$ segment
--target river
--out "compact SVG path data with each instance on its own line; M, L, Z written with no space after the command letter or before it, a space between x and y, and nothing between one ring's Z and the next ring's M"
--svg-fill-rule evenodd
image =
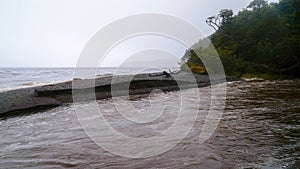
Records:
M72 104L70 104L34 114L9 118L0 121L0 168L127 168L226 168L300 168L300 80L281 80L279 81L247 82L232 82L227 85L227 91L226 106L221 120L216 130L210 138L202 144L197 142L205 114L200 112L192 130L182 141L172 149L164 153L154 157L135 159L117 156L102 149L90 139L81 127ZM140 97L134 98L134 104L142 109L146 107L150 98L156 102L167 98L171 103L177 92L155 94L149 98ZM97 101L98 106L107 112L116 112L111 99ZM140 129L122 127L129 135L140 137L149 132ZM163 121L166 126L171 122L172 118L164 117ZM181 92L193 96L193 88ZM209 87L198 89L205 94L209 92ZM209 106L201 103L200 109ZM153 150L161 148L153 146ZM115 144L112 139L111 144Z

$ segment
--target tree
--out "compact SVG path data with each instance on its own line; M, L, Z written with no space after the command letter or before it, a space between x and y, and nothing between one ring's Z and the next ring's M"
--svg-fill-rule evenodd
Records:
M232 21L233 15L233 11L228 9L224 9L220 11L219 15L222 19L222 23L223 25L227 23L230 23Z
M206 19L206 23L216 31L220 33L224 36L229 37L227 38L233 39L233 37L227 34L225 34L222 28L223 28L222 26L231 22L233 17L233 11L228 9L222 9L217 16L213 16L209 17Z
M299 64L300 56L300 14L300 0L282 0L278 3L272 3L269 5L265 0L254 0L248 5L248 9L241 11L236 15L229 9L222 9L217 15L206 18L206 23L216 31L209 37L212 43L218 52L223 63L227 74L236 75L240 75L244 73L275 73L300 76L300 68ZM194 58L193 51L188 50L189 55L185 57L190 66L194 66L199 65L199 61ZM210 53L205 49L198 49L206 55ZM193 48L193 50L199 50L194 48Z
M267 6L268 5L266 1L264 0L253 0L247 7L247 8L251 8L253 10L257 10Z

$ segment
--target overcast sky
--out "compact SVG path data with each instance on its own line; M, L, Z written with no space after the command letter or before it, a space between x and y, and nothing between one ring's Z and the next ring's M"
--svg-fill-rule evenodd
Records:
M203 32L204 36L212 33L212 29L206 25L205 18L215 14L222 9L233 9L235 13L248 5L251 0L0 0L0 67L74 67L82 49L88 40L99 30L106 25L112 22L127 16L144 13L160 13L172 15L183 19L191 23ZM107 60L102 66L117 66L122 61L120 54L124 52L120 51L112 53L108 62ZM184 48L174 47L170 53L174 53L176 55L180 55L184 52ZM269 0L269 2L277 2L277 0ZM140 40L133 41L131 43L136 43Z

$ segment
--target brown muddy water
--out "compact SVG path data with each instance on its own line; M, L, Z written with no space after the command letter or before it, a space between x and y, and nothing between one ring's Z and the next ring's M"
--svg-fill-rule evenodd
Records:
M210 101L201 102L198 117L191 132L177 145L173 149L154 157L135 159L117 156L102 149L90 139L81 127L72 104L67 105L35 114L4 119L0 121L0 168L130 168L231 168L300 168L300 80L248 82L236 82L227 84L227 93L226 106L222 119L213 135L205 142L201 144L198 141L200 131L206 116ZM150 127L120 123L118 115L114 115L116 110L111 99L98 101L98 106L105 114L108 121L115 122L115 128L132 137L150 137L158 132L158 129L169 127L176 116L172 113L178 111L178 92L170 92L151 95L147 98L139 97L131 98L134 106L142 110L149 107L149 100L153 102L167 102L172 105L166 107L169 113L164 114L157 123L152 123ZM209 87L199 89L202 93L201 99L209 97ZM181 92L188 95L193 99L194 89L188 89ZM149 145L154 150L161 147ZM84 103L88 107L90 103ZM190 109L196 109L192 105ZM113 139L109 143L114 144Z

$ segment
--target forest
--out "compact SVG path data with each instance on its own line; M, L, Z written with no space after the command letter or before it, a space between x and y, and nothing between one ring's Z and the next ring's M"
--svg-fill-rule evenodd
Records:
M203 63L203 59L208 59L213 50L217 52L222 62L226 75L238 77L245 77L253 75L267 75L285 77L300 77L300 72L299 59L300 45L300 0L281 0L277 3L269 3L263 0L253 0L250 4L235 15L231 9L222 9L219 13L214 16L208 17L205 22L216 32L204 39L202 39L185 52L182 58L181 67L182 70L190 70L194 73L203 74L207 73L207 69ZM205 40L210 40L211 44L207 48L199 47Z

